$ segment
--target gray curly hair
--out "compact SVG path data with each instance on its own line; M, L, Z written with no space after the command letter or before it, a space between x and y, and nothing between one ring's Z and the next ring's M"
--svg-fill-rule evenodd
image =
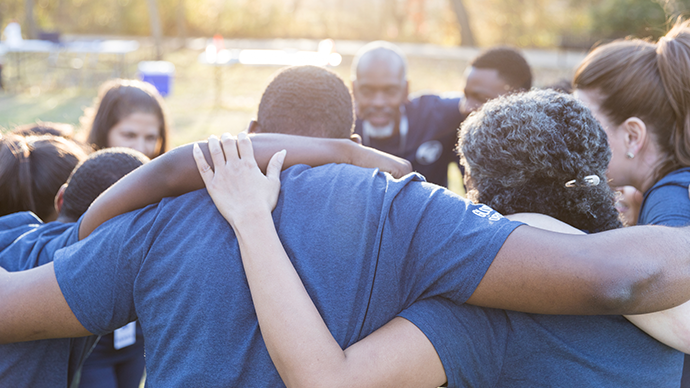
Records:
M466 183L469 187L468 198L476 202L485 203L501 213L534 212L549 215L582 230L594 232L622 227L618 213L614 207L614 192L606 183L606 171L611 156L606 134L588 109L572 96L551 90L533 90L528 92L503 96L484 104L482 108L468 117L460 127L458 153L466 169ZM595 175L603 182L595 186L584 185L585 177ZM575 187L566 187L565 183L575 179Z

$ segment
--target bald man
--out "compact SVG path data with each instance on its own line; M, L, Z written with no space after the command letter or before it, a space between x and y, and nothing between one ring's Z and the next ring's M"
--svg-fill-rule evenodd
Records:
M513 91L530 89L532 80L529 65L517 50L505 47L492 48L482 53L471 62L466 71L466 83L463 97L447 98L436 95L422 95L408 99L409 87L407 76L407 62L405 56L398 47L388 42L376 41L362 47L352 63L351 78L357 116L355 132L361 136L364 144L406 159L412 163L414 170L424 175L429 182L447 187L448 164L459 161L454 151L457 140L456 131L465 117L489 100Z

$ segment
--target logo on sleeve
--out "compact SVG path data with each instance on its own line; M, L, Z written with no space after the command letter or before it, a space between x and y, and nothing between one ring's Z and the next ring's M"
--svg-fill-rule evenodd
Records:
M417 150L415 155L417 162L423 165L429 165L437 161L440 157L442 153L443 149L443 145L439 141L435 140L431 140L426 142L419 146Z
M478 208L473 210L472 213L473 213L478 216L483 218L487 218L488 216L489 221L490 221L494 222L499 220L504 217L503 216L488 206L486 205L482 205Z

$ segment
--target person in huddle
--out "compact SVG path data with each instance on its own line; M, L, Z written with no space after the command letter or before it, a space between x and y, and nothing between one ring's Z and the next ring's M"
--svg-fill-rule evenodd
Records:
M136 80L117 79L106 82L101 86L95 106L87 110L81 120L83 126L88 133L86 141L97 150L109 147L125 147L135 149L152 159L167 151L170 120L167 115L164 102L155 87L148 83Z
M206 180L215 202L241 238L242 257L263 337L276 367L288 387L315 382L334 387L345 382L360 386L380 386L384 384L435 387L447 382L449 387L618 386L673 387L679 383L682 354L641 331L622 316L539 315L456 304L446 298L426 298L415 302L384 327L343 351L333 338L310 299L279 243L274 244L266 229L255 226L265 205L261 190L231 190L214 181L223 179L223 172L206 172ZM528 212L541 214L522 214L518 218L540 227L571 233L610 231L623 226L614 205L614 191L604 182L611 154L606 134L587 108L571 96L553 91L532 91L528 93L501 97L486 104L464 122L459 137L459 152L465 165L470 199L488 204L505 214ZM660 313L631 318L642 328L662 340L687 351L687 338L673 333L677 327L687 327L687 305ZM484 205L473 211L477 214L491 214L491 207ZM276 188L269 184L262 189L269 193Z
M57 215L56 221L43 223L34 213L17 208L10 214L0 217L0 266L10 271L26 270L51 262L55 251L78 241L79 219L95 198L116 181L148 160L145 156L133 150L121 148L114 148L93 153L76 167L63 185L59 189L53 202ZM4 345L0 345L0 386L35 388L69 387L75 381L75 375L95 343L96 336L77 338L44 340ZM26 159L27 168L16 171L16 176L32 170L48 169L52 166L59 166L64 157L65 145L69 143L51 138L42 140L41 151L41 157L34 155ZM0 156L4 162L11 158L25 158L12 151L23 147L22 142L32 141L18 137L8 136L3 141ZM12 168L12 163L2 163L4 169ZM51 153L45 148L52 148Z
M60 188L67 180L78 163L87 157L86 150L74 142L65 138L51 135L33 136L24 136L8 133L0 135L0 216L22 211L31 211L44 222L54 221L58 214L54 206L54 200Z
M614 187L631 186L644 194L636 223L640 225L652 224L671 226L681 226L690 225L690 201L687 190L690 183L690 70L690 21L678 23L656 43L641 39L619 40L598 47L589 53L577 69L573 82L576 96L591 109L606 131L613 154L607 176ZM690 387L690 358L686 357L683 378L683 387Z

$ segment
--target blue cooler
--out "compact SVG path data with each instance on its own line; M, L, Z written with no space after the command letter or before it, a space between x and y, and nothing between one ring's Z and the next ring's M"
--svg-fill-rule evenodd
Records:
M166 61L143 61L138 63L138 71L140 79L153 85L163 97L169 95L172 89L172 85L175 69L174 65L170 62Z

